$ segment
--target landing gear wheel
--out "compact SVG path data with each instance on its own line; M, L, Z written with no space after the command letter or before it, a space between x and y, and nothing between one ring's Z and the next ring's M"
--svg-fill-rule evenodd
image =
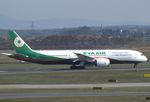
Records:
M70 66L70 69L85 69L85 66Z
M76 66L70 66L70 69L76 69Z

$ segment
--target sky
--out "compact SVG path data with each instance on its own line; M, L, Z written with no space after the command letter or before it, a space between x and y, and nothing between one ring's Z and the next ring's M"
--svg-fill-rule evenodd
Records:
M55 19L78 19L82 20L99 21L106 21L112 23L129 24L127 23L136 24L150 24L150 11L149 13L150 7L150 0L0 0L0 16L3 16L11 18L17 20L36 20Z

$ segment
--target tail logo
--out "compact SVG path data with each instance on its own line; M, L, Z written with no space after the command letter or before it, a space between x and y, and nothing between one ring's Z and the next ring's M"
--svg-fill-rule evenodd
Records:
M23 46L24 45L24 41L21 39L19 38L21 37L16 37L14 41L14 45L19 48Z

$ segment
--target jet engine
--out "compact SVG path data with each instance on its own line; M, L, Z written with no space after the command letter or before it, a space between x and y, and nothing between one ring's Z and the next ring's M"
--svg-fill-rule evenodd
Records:
M96 66L99 67L106 67L110 65L110 60L106 58L100 58L96 59Z

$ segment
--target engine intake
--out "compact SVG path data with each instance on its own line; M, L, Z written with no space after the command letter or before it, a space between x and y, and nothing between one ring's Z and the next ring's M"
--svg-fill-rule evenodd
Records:
M96 66L99 67L106 67L110 65L110 60L106 58L100 58L96 59Z

